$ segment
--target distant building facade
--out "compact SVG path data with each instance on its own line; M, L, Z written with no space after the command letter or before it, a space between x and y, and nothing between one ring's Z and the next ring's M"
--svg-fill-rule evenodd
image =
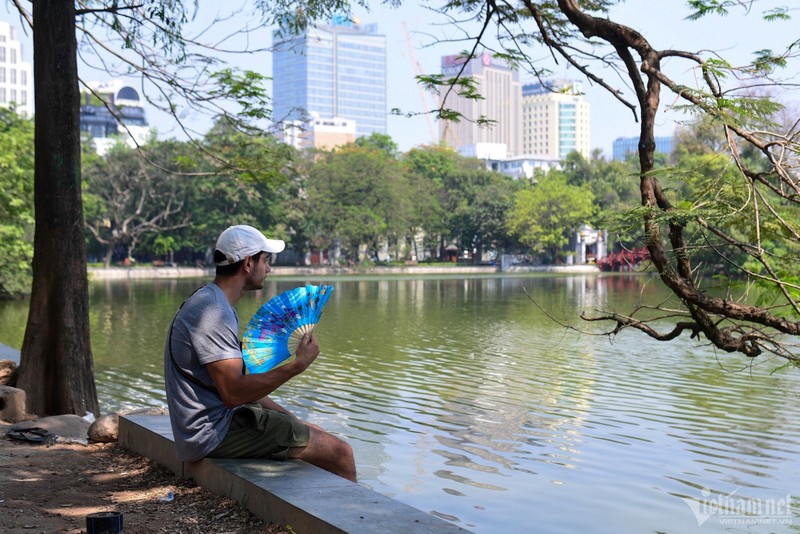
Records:
M505 160L508 156L508 152L507 145L503 143L489 143L482 142L471 144L459 146L456 151L463 157L472 158L476 158L482 160Z
M355 121L337 117L323 118L312 112L309 120L303 121L298 120L285 123L281 125L278 135L283 137L284 142L300 150L310 148L325 150L330 150L338 146L354 142L356 138L356 125Z
M446 77L454 77L458 75L464 78L473 78L476 84L476 88L483 99L470 99L457 95L454 89L448 95L446 89L440 89L439 104L458 112L464 117L459 122L449 121L440 121L439 126L440 139L458 151L462 151L462 147L484 144L506 144L507 156L515 156L522 153L522 124L520 118L521 93L522 87L516 70L511 68L505 61L492 57L490 53L485 53L468 61L461 55L449 55L441 58L441 73ZM481 116L495 122L488 125L481 125L476 122Z
M478 143L470 145L462 145L457 152L464 157L480 159L484 164L487 170L498 172L516 179L534 179L537 171L548 172L553 169L561 169L562 159L554 157L525 154L514 156L508 156L506 145L501 143Z
M357 137L367 136L373 133L387 134L387 57L386 36L377 33L377 24L361 25L359 21L337 17L329 24L309 28L304 34L285 37L277 29L273 34L273 116L281 131L280 123L309 122L312 113L322 120L337 118L355 122Z
M525 153L563 159L569 152L576 151L586 157L590 156L590 104L585 100L579 83L567 81L554 81L543 83L527 84L522 87L522 147Z
M523 155L507 158L487 161L487 167L490 169L511 177L515 179L523 179L532 180L536 177L537 170L547 174L550 170L561 169L562 159L548 156Z
M621 137L614 140L612 148L612 160L625 160L630 154L634 154L638 152L639 137L629 137L623 138ZM658 153L671 154L674 147L674 136L655 136L656 152Z
M146 143L151 136L151 132L147 124L144 107L138 91L120 80L113 80L109 82L89 82L89 90L83 91L80 112L80 131L90 140L96 151L102 155L113 145L122 140L132 147Z
M18 39L16 29L7 22L0 21L0 107L9 107L13 105L19 114L28 117L33 117L33 84L32 67L30 63L23 60L23 53L22 44Z

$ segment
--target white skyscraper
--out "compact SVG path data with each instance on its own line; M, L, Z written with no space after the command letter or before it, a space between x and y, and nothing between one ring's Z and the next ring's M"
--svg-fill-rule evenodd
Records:
M583 96L579 82L558 81L545 84L525 84L522 89L522 141L524 153L558 158L562 159L570 152L574 150L586 157L590 155L590 106Z
M32 67L30 63L23 60L22 48L21 43L18 39L16 29L7 22L0 21L0 106L9 107L13 104L20 114L32 117L33 113L33 84Z

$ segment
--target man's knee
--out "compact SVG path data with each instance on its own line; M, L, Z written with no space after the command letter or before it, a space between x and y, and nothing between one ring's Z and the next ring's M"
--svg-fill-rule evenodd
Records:
M319 433L322 440L325 440L325 448L328 452L330 457L345 459L353 457L353 449L347 442L333 435L323 431Z
M336 437L333 438L336 440L336 446L338 454L343 457L353 457L353 450L351 446L346 442Z
M356 470L353 449L347 442L322 430L312 429L309 444L306 448L295 452L290 451L290 457L302 459L352 481L356 482Z

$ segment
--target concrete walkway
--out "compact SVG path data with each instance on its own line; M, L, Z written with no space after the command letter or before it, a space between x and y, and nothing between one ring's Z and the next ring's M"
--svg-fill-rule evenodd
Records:
M177 460L168 416L129 414L120 416L119 442L121 446L151 459L173 471L176 475L192 479L203 488L236 501L266 521L288 527L297 534L357 533L362 534L385 533L431 534L440 533L469 533L465 529L298 460L289 461L204 459L198 462L186 463Z

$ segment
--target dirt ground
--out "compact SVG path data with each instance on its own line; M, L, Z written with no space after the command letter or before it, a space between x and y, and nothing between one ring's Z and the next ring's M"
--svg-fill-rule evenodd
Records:
M149 460L112 444L57 444L49 447L11 439L5 436L5 430L0 427L0 533L86 533L86 515L98 512L122 512L124 534L142 533L201 534L243 533L290 534L290 530L267 524L231 500L217 496L196 486L190 481L177 478L171 472ZM168 501L170 491L174 497Z

